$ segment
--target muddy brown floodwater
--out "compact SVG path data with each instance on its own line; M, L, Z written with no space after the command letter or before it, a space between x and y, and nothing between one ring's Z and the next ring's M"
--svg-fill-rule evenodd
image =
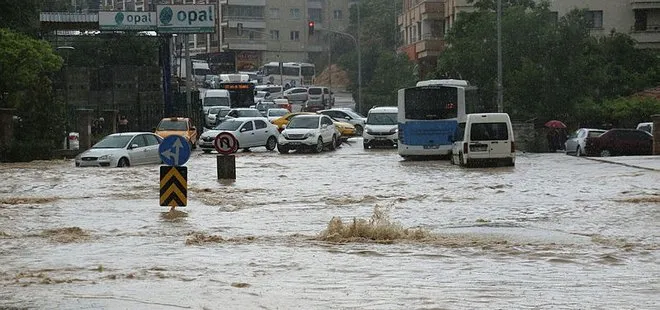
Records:
M660 173L557 154L520 154L515 168L462 169L443 161L402 161L394 150L362 150L360 139L352 141L333 152L282 155L259 148L237 154L237 181L230 183L216 181L216 155L194 152L188 165L188 206L173 214L159 205L159 167L148 166L119 169L75 168L72 161L53 161L0 165L0 174L4 181L0 194L0 309L455 309L657 309L660 302Z

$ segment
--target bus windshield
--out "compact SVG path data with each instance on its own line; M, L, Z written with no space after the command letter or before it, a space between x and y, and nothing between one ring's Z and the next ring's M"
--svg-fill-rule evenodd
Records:
M302 76L309 77L309 76L313 76L315 75L315 71L314 67L310 67L306 66L301 68Z
M300 68L298 67L283 67L283 75L292 76L300 76Z
M439 87L420 87L410 88L405 90L405 118L413 120L435 120L457 118L457 88L453 87Z

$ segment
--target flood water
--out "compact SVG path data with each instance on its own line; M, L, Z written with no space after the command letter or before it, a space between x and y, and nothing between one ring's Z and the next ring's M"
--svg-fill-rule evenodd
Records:
M443 161L402 161L395 150L363 150L359 139L332 152L283 155L260 148L236 154L237 180L227 184L216 179L216 155L195 151L188 163L188 206L175 209L186 213L167 215L168 208L159 206L159 166L132 167L123 169L75 168L72 160L0 165L0 174L6 183L0 190L0 308L79 309L658 309L660 298L660 173L557 154L519 154L515 168L460 168Z

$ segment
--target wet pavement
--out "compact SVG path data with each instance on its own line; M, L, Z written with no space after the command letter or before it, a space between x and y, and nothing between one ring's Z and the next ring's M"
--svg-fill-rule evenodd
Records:
M658 309L660 286L660 172L559 154L520 154L514 168L459 168L446 161L402 161L394 149L362 150L360 139L353 139L337 150L314 154L280 154L260 148L236 154L237 180L229 183L216 180L216 155L195 151L188 164L188 207L176 209L186 213L170 215L159 205L159 166L145 166L120 169L75 168L72 160L0 165L0 173L7 181L0 193L0 308L75 309L532 309Z

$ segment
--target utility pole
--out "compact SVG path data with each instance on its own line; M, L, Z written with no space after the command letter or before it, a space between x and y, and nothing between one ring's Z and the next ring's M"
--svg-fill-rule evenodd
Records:
M186 100L187 106L186 111L189 116L192 102L192 83L194 83L192 76L192 65L190 56L189 43L189 34L184 34L184 41L186 68Z
M502 7L501 0L498 0L497 3L497 61L497 104L498 112L500 113L504 112L503 103L503 82L502 54L501 23Z
M361 2L357 2L357 40L358 66L358 113L361 113L362 105L362 80L361 57L361 47L360 42L361 32L361 28L360 19L361 21L360 12L360 8Z

